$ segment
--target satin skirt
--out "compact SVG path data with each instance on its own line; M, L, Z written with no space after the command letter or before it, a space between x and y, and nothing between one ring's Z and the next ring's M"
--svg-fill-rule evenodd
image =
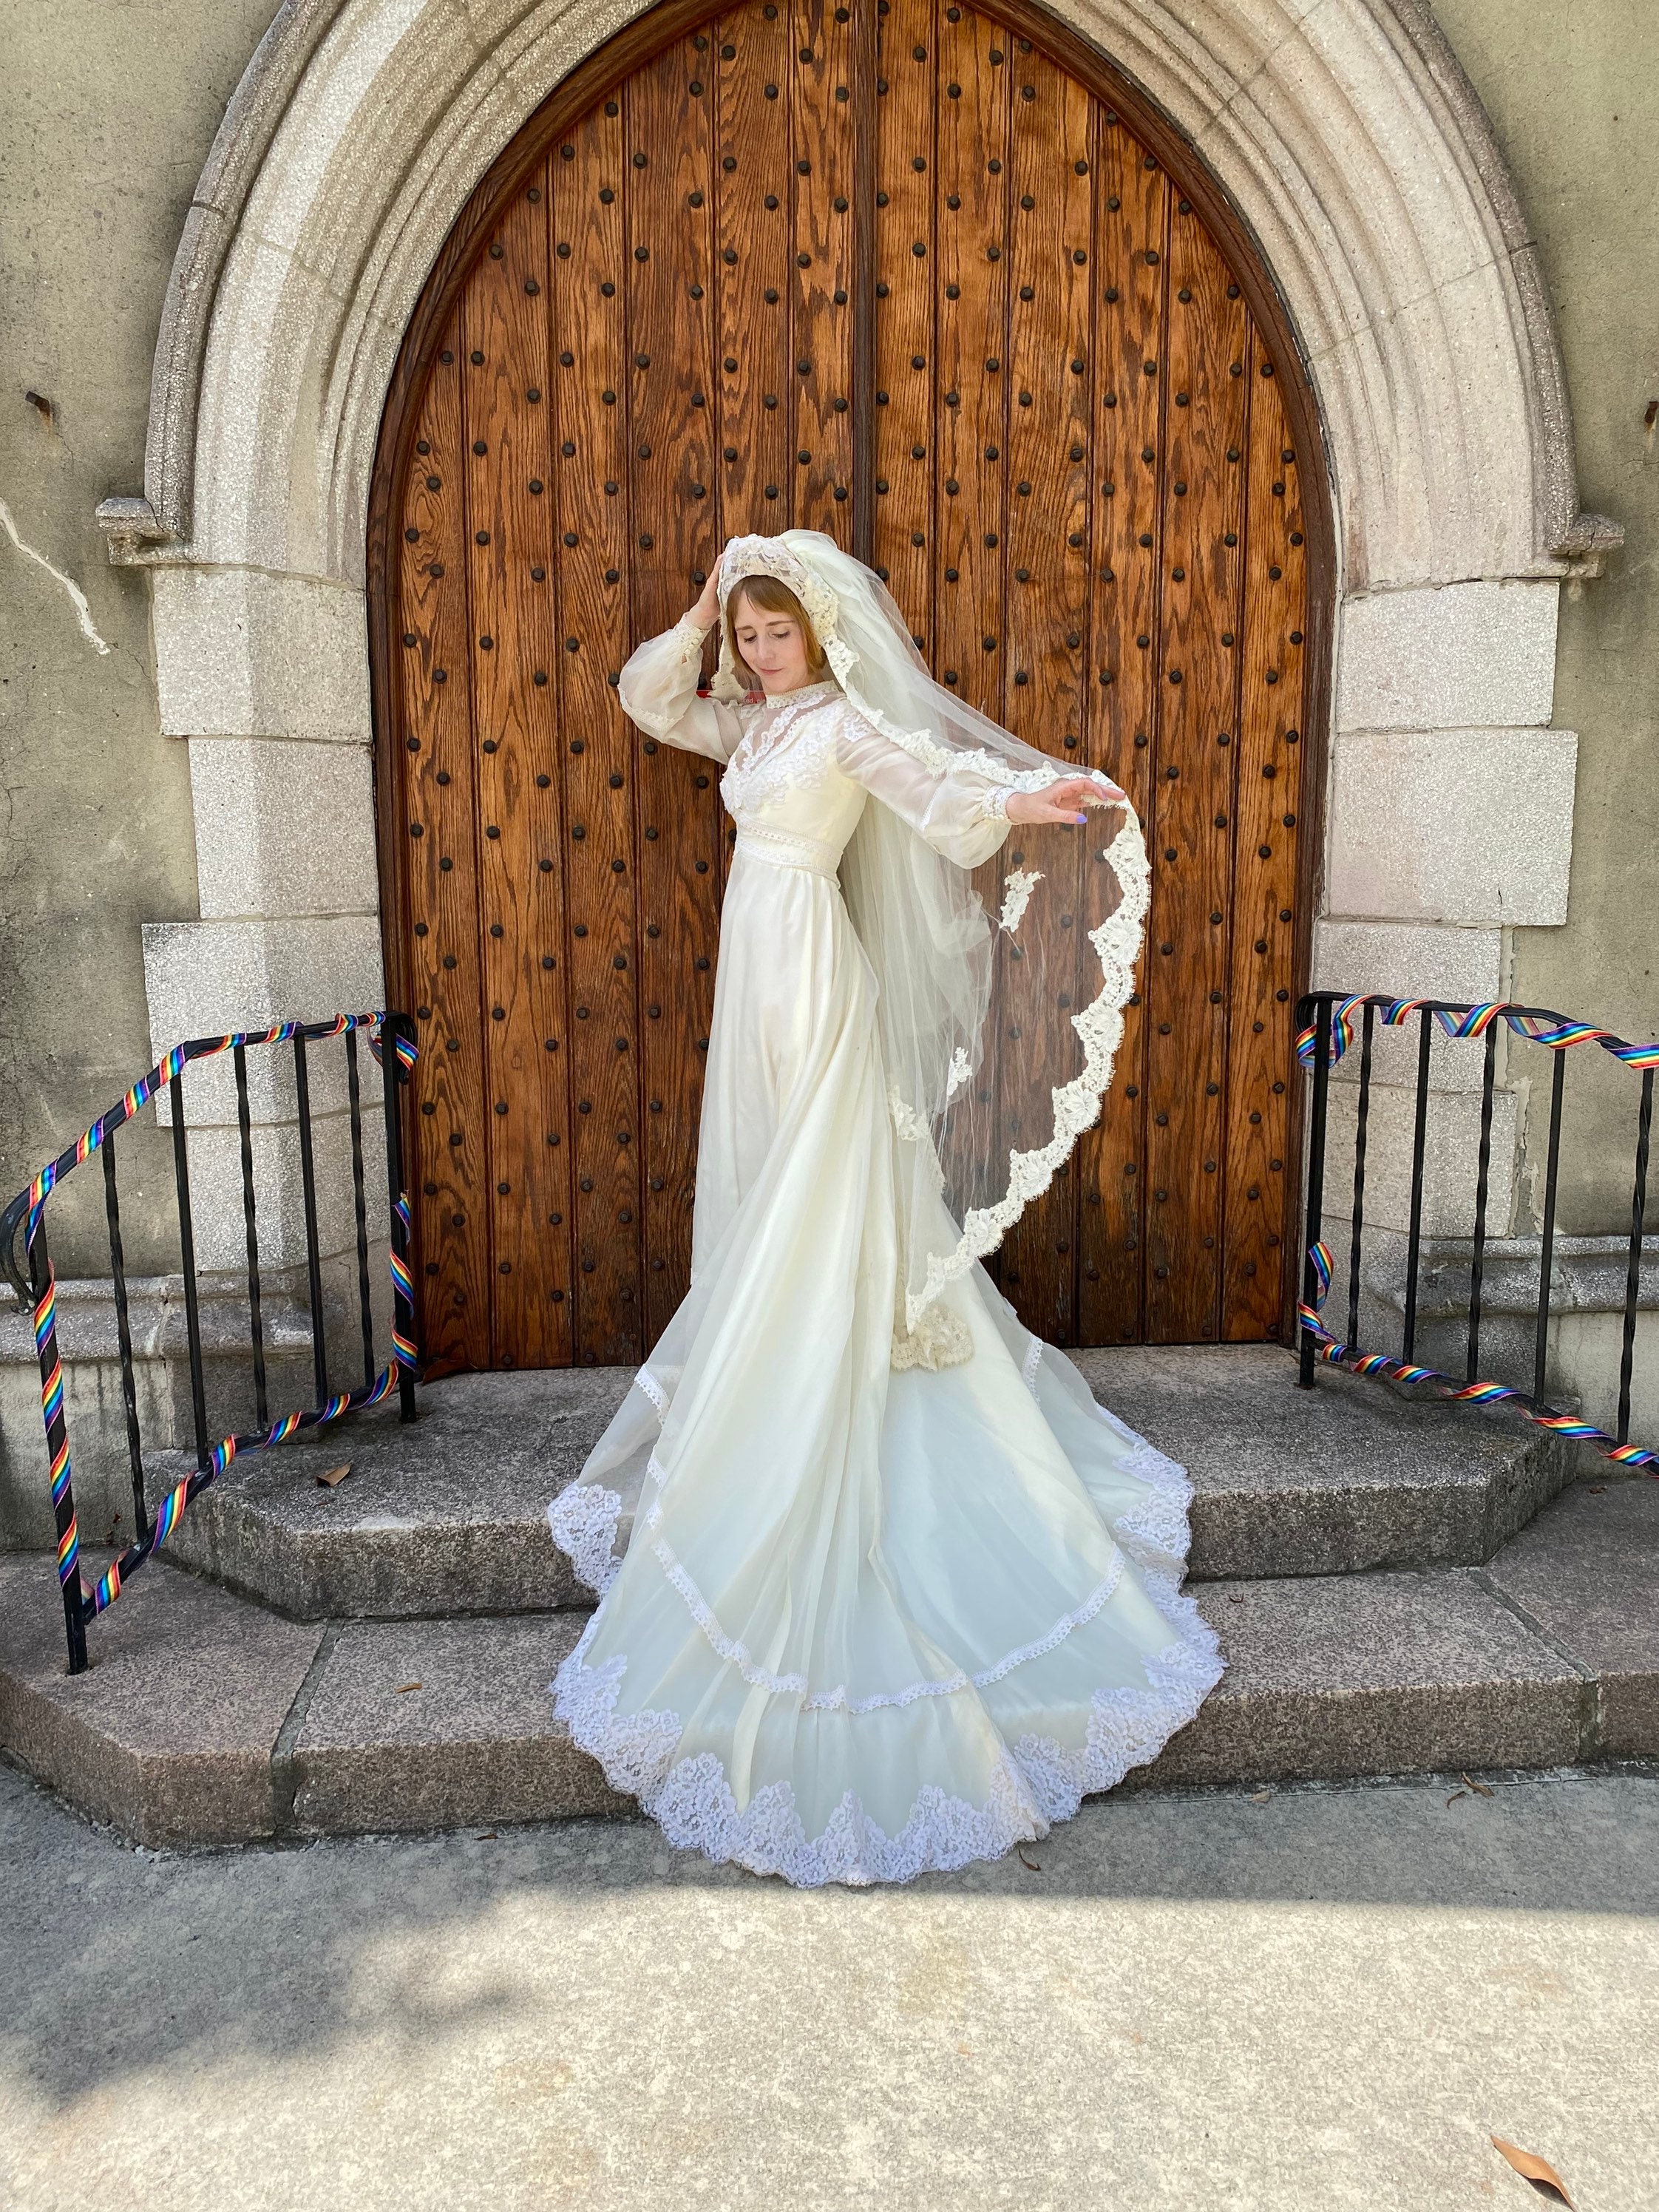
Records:
M1224 1669L1213 1632L1182 1589L1190 1491L1184 1473L1097 1403L1073 1362L1027 1329L977 1262L942 1293L974 1346L967 1361L939 1369L890 1366L897 1263L890 1127L870 970L830 867L746 848L741 837L727 889L700 1140L691 1286L577 1478L551 1502L551 1532L600 1602L551 1687L556 1714L618 1790L634 1795L672 1843L801 1884L887 1882L996 1856L1073 1814L1084 1795L1110 1787L1189 1720Z

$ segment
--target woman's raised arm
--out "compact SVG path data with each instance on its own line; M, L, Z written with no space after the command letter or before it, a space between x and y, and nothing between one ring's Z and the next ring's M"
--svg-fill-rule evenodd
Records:
M701 602L669 629L639 644L624 665L618 679L618 694L624 713L646 733L668 744L726 762L741 736L741 725L734 709L725 702L699 696L697 688L703 639L713 621L701 620Z
M1006 789L968 768L951 775L935 773L872 726L862 716L850 711L843 716L836 751L842 770L894 811L939 852L963 867L975 867L999 849L1009 834Z

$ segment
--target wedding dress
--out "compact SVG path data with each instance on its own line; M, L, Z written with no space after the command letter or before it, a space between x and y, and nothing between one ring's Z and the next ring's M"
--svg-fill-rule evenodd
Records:
M1006 786L964 769L938 775L872 725L832 678L763 702L698 696L702 630L689 617L637 648L621 675L622 704L641 730L723 763L720 793L738 830L724 901L696 1171L690 1287L580 1474L549 1508L553 1535L600 1602L551 1687L558 1718L674 1844L801 1884L889 1882L1001 1855L1147 1760L1191 1717L1223 1670L1213 1632L1182 1591L1190 1488L1182 1471L1096 1402L1075 1364L1024 1327L975 1257L949 1275L914 1331L905 1325L888 1081L876 1015L878 981L838 884L838 863L866 808L884 806L961 869L985 861L1006 839Z

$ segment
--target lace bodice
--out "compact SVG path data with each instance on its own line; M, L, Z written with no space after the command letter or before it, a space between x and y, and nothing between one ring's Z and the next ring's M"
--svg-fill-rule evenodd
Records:
M725 763L720 795L739 830L757 827L842 850L870 796L888 805L934 848L963 866L974 867L1000 848L1008 835L1005 787L965 767L935 775L883 735L850 703L833 680L814 683L779 698L731 703L697 694L704 629L688 617L638 647L621 672L618 692L625 712L647 734Z

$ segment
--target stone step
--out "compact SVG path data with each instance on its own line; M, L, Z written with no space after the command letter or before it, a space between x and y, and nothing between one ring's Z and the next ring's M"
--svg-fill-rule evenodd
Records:
M149 1566L90 1636L93 1666L69 1679L49 1554L0 1556L0 1747L88 1814L151 1846L449 1826L625 1811L592 1764L556 1731L546 1685L582 1626L576 1610L428 1620L294 1622L160 1562ZM1196 1592L1221 1638L1230 1669L1194 1722L1125 1787L1555 1766L1597 1757L1659 1757L1659 1625L1650 1595L1659 1572L1659 1485L1614 1480L1575 1486L1485 1567L1211 1583Z
M392 1619L559 1608L587 1601L546 1531L547 1501L577 1471L629 1382L631 1370L611 1369L456 1376L422 1389L418 1423L404 1428L390 1406L237 1464L193 1505L169 1547L169 1557L298 1619ZM1573 1449L1508 1415L1408 1401L1387 1387L1326 1370L1311 1393L1295 1389L1293 1356L1275 1346L1086 1350L1073 1354L1098 1398L1188 1468L1195 1486L1190 1571L1196 1579L1334 1575L1365 1569L1481 1564L1562 1486ZM352 1474L335 1489L319 1486L316 1474L349 1460ZM153 1471L155 1493L183 1462Z
M551 1539L545 1516L550 1499L579 1470L629 1385L633 1371L611 1368L459 1375L420 1389L416 1423L403 1425L395 1401L237 1462L191 1507L167 1547L167 1556L298 1619L389 1619L550 1610L592 1602ZM319 1485L319 1474L347 1462L352 1472L337 1488ZM181 1459L157 1470L155 1493L187 1466Z

